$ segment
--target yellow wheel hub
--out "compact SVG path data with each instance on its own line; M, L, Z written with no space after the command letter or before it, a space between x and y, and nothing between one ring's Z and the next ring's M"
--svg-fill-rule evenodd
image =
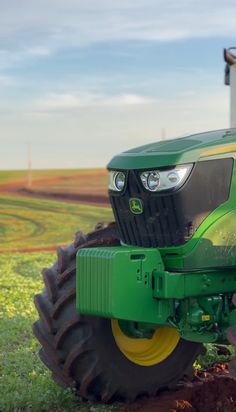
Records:
M151 339L147 339L131 338L125 335L122 331L119 325L118 321L113 319L111 322L113 335L116 343L122 353L131 361L139 365L145 366L149 366L157 364L164 360L173 352L177 345L179 341L180 337L177 331L173 328L165 326L157 328Z

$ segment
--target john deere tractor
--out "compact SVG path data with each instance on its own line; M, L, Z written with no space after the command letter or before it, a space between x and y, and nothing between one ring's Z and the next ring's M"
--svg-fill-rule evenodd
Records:
M78 232L74 243L67 248L59 248L57 261L53 267L43 271L45 290L34 298L40 318L34 325L34 333L41 345L40 357L53 374L54 379L63 385L74 387L83 398L100 400L106 402L116 399L131 400L143 394L154 395L161 389L173 387L181 378L191 373L193 364L206 342L222 344L236 341L236 300L234 296L236 289L236 129L231 129L201 133L178 139L158 142L133 149L114 157L108 165L109 177L109 195L116 222L108 224L99 223L93 232L86 234ZM235 64L227 61L229 70Z

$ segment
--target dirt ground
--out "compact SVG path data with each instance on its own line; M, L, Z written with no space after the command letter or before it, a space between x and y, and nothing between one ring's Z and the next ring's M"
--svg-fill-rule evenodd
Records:
M108 196L101 194L102 195L97 194L93 195L94 194L83 193L79 194L59 193L50 193L42 191L38 191L34 193L27 189L19 189L15 190L12 190L11 194L12 193L18 193L19 195L28 196L36 198L41 198L59 200L68 202L76 202L89 204L94 205L99 204L99 206L107 207L110 206Z
M143 398L126 407L126 412L178 412L182 411L189 412L236 412L236 382L229 377L228 368L228 364L217 364L206 372L197 373L191 381L180 382L176 390L163 392L154 398ZM118 408L115 412L119 412Z
M52 199L67 202L76 202L88 204L93 205L97 205L105 207L110 207L109 199L107 194L101 193L89 193L86 191L81 190L81 193L72 193L54 192L44 191L36 190L38 191L33 191L24 187L22 182L16 182L8 184L0 184L0 193L15 196L19 195L21 196L37 198ZM51 182L54 179L50 179ZM42 181L40 179L39 183ZM48 180L44 179L48 182Z

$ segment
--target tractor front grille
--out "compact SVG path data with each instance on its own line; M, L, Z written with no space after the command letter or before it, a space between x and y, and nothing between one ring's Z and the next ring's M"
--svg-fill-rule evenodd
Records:
M127 171L127 183L123 192L117 192L109 191L110 199L115 217L118 227L121 240L126 244L147 247L165 247L182 245L189 240L202 222L213 210L228 199L229 194L233 164L233 159L227 158L200 162L195 165L191 174L187 181L181 189L164 192L150 192L143 187L140 178L140 171L136 170ZM129 209L129 198L138 198L142 200L143 204L143 213L138 215L133 214Z
M148 247L161 247L182 244L184 241L185 235L182 230L178 215L177 216L173 195L165 196L144 191L137 172L131 171L129 174L126 190L123 195L116 195L110 196L111 202L120 233L121 240L127 244ZM134 215L129 208L129 198L138 198L142 200L144 208L142 214L138 215Z

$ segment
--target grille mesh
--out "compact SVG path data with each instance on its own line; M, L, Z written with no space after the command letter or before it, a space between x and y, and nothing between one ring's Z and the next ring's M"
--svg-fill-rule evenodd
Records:
M233 158L223 158L197 162L194 166L191 173L185 183L180 189L167 192L150 192L143 187L139 175L141 171L133 170L128 172L127 177L127 185L123 193L117 193L110 191L110 198L122 241L127 244L145 247L164 247L181 245L188 241L208 215L227 200L229 196L233 166ZM133 197L143 200L143 214L135 215L129 210L129 199Z
M179 245L184 243L186 234L181 225L175 208L174 199L172 194L167 195L163 195L159 193L148 193L143 187L137 171L130 171L128 175L127 187L124 194L110 194L110 198L122 241L127 244L148 247L159 247ZM144 209L143 213L139 215L134 215L129 208L129 199L133 197L143 200Z

